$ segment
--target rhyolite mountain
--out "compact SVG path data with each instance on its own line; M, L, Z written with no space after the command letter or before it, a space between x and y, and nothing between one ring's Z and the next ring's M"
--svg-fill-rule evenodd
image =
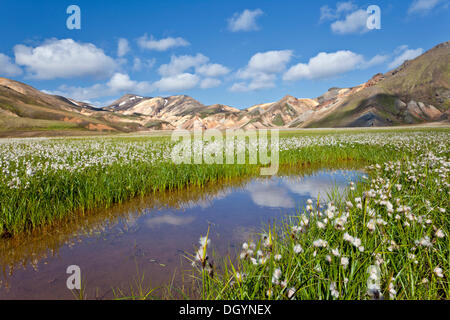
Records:
M413 60L406 61L399 67L384 74L377 74L363 84L350 88L332 88L322 95L313 99L303 99L288 95L278 101L256 105L243 110L222 104L204 105L191 97L184 95L164 97L146 97L130 94L125 95L108 106L101 108L96 108L88 104L68 98L47 94L20 82L0 77L0 133L38 131L52 131L58 134L64 132L96 131L129 132L150 130L191 129L197 126L204 128L286 128L387 126L433 122L448 122L450 101L450 41L438 45Z

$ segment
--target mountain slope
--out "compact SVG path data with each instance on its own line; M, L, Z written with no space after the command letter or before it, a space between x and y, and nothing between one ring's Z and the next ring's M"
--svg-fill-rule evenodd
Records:
M4 78L0 78L0 131L29 130L65 130L100 131L134 131L138 126L132 122L110 113L99 110L85 103L59 96L47 94L20 82Z
M302 125L308 127L335 127L358 126L383 126L418 123L443 120L448 120L448 113L450 102L450 42L445 42L435 47L413 60L404 62L401 66L384 74L378 74L366 83L360 89L342 99L335 100L336 107L319 117L312 118Z
M85 103L64 97L47 94L17 81L0 78L0 132L35 130L71 130L125 132L148 130L192 129L196 127L224 129L233 128L257 129L262 128L344 127L388 126L439 121L448 121L450 101L450 41L436 46L413 60L404 62L401 66L384 74L377 74L368 81L351 88L332 88L319 97L312 99L301 99L288 95L275 102L259 104L243 110L221 104L205 105L191 97L184 95L161 97L146 97L130 94L125 95L104 108L95 108Z

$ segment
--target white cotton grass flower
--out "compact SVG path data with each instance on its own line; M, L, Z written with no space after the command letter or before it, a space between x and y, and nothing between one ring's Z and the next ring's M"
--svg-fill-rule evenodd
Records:
M340 255L338 248L334 248L336 249L332 249L331 251L334 256L339 257Z
M237 272L236 271L235 278L238 282L241 282L245 279L246 275L245 273L241 273Z
M370 232L373 232L375 230L376 226L376 224L374 220L372 219L373 220L369 220L368 224L367 222L367 227Z
M372 299L377 300L382 299L382 296L380 286L380 270L378 266L376 265L370 265L368 269L369 276L367 282L367 293Z
M396 297L397 293L396 289L395 291L394 282L393 284L394 280L391 276L391 278L388 286L389 295L390 299L394 299Z
M443 272L442 268L438 267L435 267L437 268L433 268L435 269L433 270L437 277L441 278L445 277L443 276Z
M341 257L341 261L340 263L343 268L346 269L349 263L349 259L346 257Z
M428 247L432 247L432 242L431 242L429 237L427 236L423 237L423 238L419 240L415 240L415 244L418 246Z
M309 223L309 219L304 215L302 215L301 218L300 224L303 228L304 227L308 226Z
M302 252L303 252L303 247L302 249L301 245L298 244L294 246L293 249L294 253L298 254Z
M274 260L276 261L280 261L282 259L282 255L281 254L277 254L274 256Z
M328 246L328 242L327 241L322 239L318 239L313 242L313 246L316 247L326 247Z
M444 232L440 229L438 229L435 233L436 237L440 238L444 238L445 236Z
M261 265L266 263L268 260L269 259L265 256L263 256L259 259L258 260L258 264L262 264Z
M335 282L331 282L330 287L330 291L332 296L337 299L338 297L339 299L339 293L337 289L336 284Z
M279 284L279 280L282 274L281 270L278 268L274 270L272 277L272 283L277 285Z
M353 240L354 238L347 233L346 232L343 236L343 238L344 240L349 242L353 242Z
M203 247L207 247L209 246L211 241L210 240L208 237L209 236L201 236L199 240L200 245Z
M293 287L292 287L288 289L287 292L287 297L290 299L292 299L294 296L296 292L296 289Z

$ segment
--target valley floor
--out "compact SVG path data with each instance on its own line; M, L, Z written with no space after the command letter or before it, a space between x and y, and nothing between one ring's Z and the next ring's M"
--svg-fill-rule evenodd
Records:
M221 264L219 272L211 272L218 267L206 261L206 253L212 245L204 236L198 251L191 258L198 271L198 293L204 299L358 299L383 297L405 299L448 299L450 295L448 278L449 254L449 145L450 129L446 127L436 128L404 128L348 129L324 129L284 131L280 134L279 168L292 168L309 165L332 166L346 161L363 163L367 166L368 178L350 189L345 197L330 198L327 206L321 207L311 201L307 208L301 208L287 221L268 227L264 235L243 244L239 262ZM72 219L94 208L103 207L155 192L183 188L188 185L204 186L209 183L235 178L258 175L261 166L256 164L184 164L174 165L170 154L174 145L169 135L160 133L94 137L11 139L0 139L0 233L3 238L13 238L18 234Z

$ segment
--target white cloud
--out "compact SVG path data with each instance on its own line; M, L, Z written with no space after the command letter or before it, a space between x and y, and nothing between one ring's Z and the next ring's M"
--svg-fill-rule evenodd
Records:
M339 20L332 23L331 26L332 31L338 34L362 33L369 31L366 24L367 24L368 14L365 10L358 10L346 15L345 20Z
M119 57L122 57L127 54L130 50L129 43L127 39L121 38L118 41L118 53L117 53Z
M161 51L165 51L171 48L178 47L189 46L190 44L189 42L184 39L180 37L175 38L171 37L164 38L159 40L154 39L152 35L149 40L146 33L145 35L139 38L138 41L138 45L142 48L152 50Z
M12 62L10 57L1 53L0 54L0 75L5 76L16 76L22 74L22 69L16 65Z
M269 51L262 53L257 53L252 56L248 64L247 70L267 73L274 73L283 71L286 65L290 60L292 56L292 50L281 50L277 51Z
M135 71L140 71L143 69L150 69L155 65L156 61L156 59L155 58L143 60L137 57L135 57L133 61L133 64L132 69Z
M222 65L218 64L205 64L196 68L196 72L202 75L209 77L213 77L222 76L227 74L231 71L228 68Z
M136 81L132 81L128 75L126 74L119 73L115 73L106 85L114 90L120 91L124 91L131 90L137 85Z
M230 87L230 91L249 91L270 88L275 86L276 74L282 72L291 59L293 54L292 50L280 50L278 51L269 51L253 55L245 68L238 70L237 75L236 73L237 78L242 79L250 80L250 83L242 82L237 82Z
M144 81L140 82L132 80L130 78L127 74L119 73L115 73L107 83L101 83L86 87L78 87L62 85L56 91L46 90L49 94L54 94L72 98L77 100L88 101L94 99L126 93L146 94L153 91L154 89L151 83Z
M195 67L199 67L208 62L209 58L199 53L194 56L189 55L175 56L173 55L169 64L164 64L159 67L159 73L163 76L171 76L175 75L180 74L191 68Z
M363 56L347 50L343 50L331 53L322 52L310 59L308 64L300 63L291 67L283 76L283 80L292 81L303 79L319 79L330 78L338 75L364 66L365 62Z
M188 73L183 73L174 75L164 77L157 81L152 85L160 91L175 91L186 90L194 88L199 83L200 79L197 75L192 74Z
M16 63L26 67L30 77L40 79L68 78L84 76L103 76L111 74L117 67L117 62L94 45L89 43L78 43L71 39L64 39L60 40L54 39L50 39L40 46L34 48L23 45L15 45L14 50Z
M171 60L168 64L164 64L159 67L158 71L162 78L158 81L154 83L154 86L161 91L175 91L191 89L200 84L200 88L205 89L218 86L222 82L217 77L230 73L230 70L224 66L216 63L209 63L209 58L200 53L197 54L193 55L171 56ZM195 69L195 74L193 73Z
M361 68L365 69L370 68L376 65L382 64L388 60L389 56L387 55L377 55L370 59L369 61L365 62L361 65Z
M259 72L261 73L255 73L252 77L250 82L249 83L243 82L239 82L235 83L230 87L230 91L252 91L256 90L272 88L275 87L276 74L269 74L263 73Z
M366 8L358 8L352 1L345 2L337 2L335 10L326 5L320 8L320 23L327 20L332 21L331 26L332 32L339 34L362 33L370 31L367 27L367 20L369 16L367 12Z
M247 186L246 189L249 193L252 200L256 205L265 207L278 208L293 208L295 204L294 200L290 197L286 189L277 185L277 183L273 181L268 181L265 183L252 183Z
M413 49L406 49L409 47L405 46L398 47L402 49L401 54L396 57L388 66L389 70L397 67L401 65L404 61L409 60L411 60L417 57L423 53L425 51L421 48Z
M204 89L216 87L220 85L221 84L221 80L214 78L206 78L202 80L200 84L200 88Z
M320 20L321 22L327 20L333 20L338 19L343 12L354 11L356 7L351 0L347 2L338 2L335 9L330 8L328 5L325 5L320 8L320 14L321 12Z
M442 0L414 0L410 6L408 10L409 15L410 14L426 14L428 13L436 7L441 1Z
M356 9L356 7L351 0L346 2L338 2L336 6L336 13L339 14L343 12L345 12L352 11Z
M157 216L145 219L145 223L146 225L151 228L157 227L163 225L179 226L186 225L190 223L196 219L192 216L178 216L171 214L167 214L165 215Z
M259 16L263 15L263 11L260 9L250 10L246 9L241 13L235 13L228 21L228 29L233 32L242 31L252 31L259 30L257 23L256 25L256 20Z

